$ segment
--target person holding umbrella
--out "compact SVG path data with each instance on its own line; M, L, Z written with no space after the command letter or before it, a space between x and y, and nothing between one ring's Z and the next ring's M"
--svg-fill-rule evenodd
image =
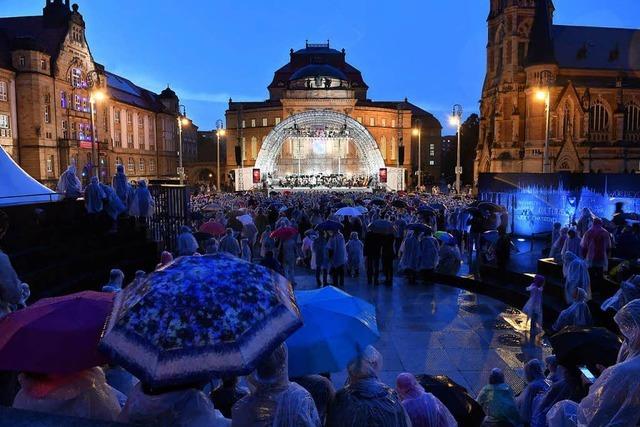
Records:
M259 425L274 426L319 427L320 421L316 406L310 393L298 384L289 381L288 372L288 354L286 345L280 344L268 357L267 356L248 379L255 389L251 394L241 399L232 409L232 426L242 427Z

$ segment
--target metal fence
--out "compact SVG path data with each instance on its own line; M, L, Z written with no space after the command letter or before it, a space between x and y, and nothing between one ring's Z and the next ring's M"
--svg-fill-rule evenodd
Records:
M159 243L159 246L164 250L174 251L176 247L176 241L179 230L182 225L188 224L190 215L189 208L189 190L186 186L172 185L151 185L149 189L155 201L155 206L154 215L150 218L148 223L150 238Z

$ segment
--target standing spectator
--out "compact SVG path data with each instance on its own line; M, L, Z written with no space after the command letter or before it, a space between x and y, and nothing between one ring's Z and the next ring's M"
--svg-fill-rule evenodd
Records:
M180 233L177 239L177 252L178 256L190 256L194 254L198 249L198 243L192 233L190 227L183 225L180 229Z
M599 218L595 218L591 227L583 236L581 244L582 253L587 262L591 274L593 278L602 278L604 273L608 268L608 258L611 247L611 238L609 232L602 227L603 221Z
M582 238L587 231L591 228L595 218L595 215L591 212L589 208L583 208L581 216L577 222L576 226L579 238Z
M346 247L344 237L339 230L331 233L333 233L328 242L328 248L330 268L332 278L332 282L334 286L342 288L344 287L344 283L345 265L347 260Z
M583 288L576 288L574 291L574 301L571 306L561 312L552 327L552 331L559 331L566 326L575 326L586 327L591 326L593 322L590 310L587 304L587 295Z
M315 271L316 283L319 288L327 285L327 279L329 264L329 260L326 235L325 232L320 232L317 237L312 243L313 259L315 262Z
M530 334L529 338L532 345L535 341L538 330L541 330L543 323L543 314L542 307L543 289L545 280L543 276L539 275L536 275L533 282L526 290L530 292L530 297L522 310L528 317L530 324Z
M359 275L360 267L363 263L363 251L364 245L359 239L358 232L352 231L350 237L350 239L346 245L347 255L348 273L353 277L358 277Z
M562 227L560 230L559 236L553 243L550 250L549 257L554 259L556 262L560 262L562 258L561 259L562 254L562 250L568 237L568 233L569 229L566 227Z
M575 290L579 288L584 290L586 294L586 301L591 300L591 282L586 262L571 252L565 252L563 259L563 273L565 280L564 292L567 304L573 303Z
M295 237L293 237L286 240L281 241L279 245L280 253L280 257L285 275L285 276L294 286L296 285L295 278L295 270L296 262L298 255L298 244Z
M102 289L103 292L118 292L122 290L123 281L125 277L123 272L119 269L111 269L108 283L103 286Z
M247 389L238 385L238 378L234 376L223 378L221 384L215 389L211 391L210 398L216 408L221 412L223 416L230 419L232 412L232 407L241 399L249 394Z
M482 407L486 415L483 426L490 427L504 427L508 426L517 427L521 425L521 422L513 391L510 386L506 384L502 370L494 367L489 377L489 384L482 389L479 394L477 400Z
M365 237L364 246L364 252L367 274L367 284L379 285L379 279L380 259L382 246L381 243L383 236L377 233L371 232L367 232Z
M264 257L268 251L274 252L275 248L275 240L270 237L272 230L270 225L266 225L262 234L260 238L260 246L261 244L260 257Z
M161 254L160 259L160 263L156 265L156 270L157 270L173 262L173 255L169 252L164 250Z
M99 182L97 177L93 176L91 179L90 183L85 190L85 204L88 214L92 215L96 215L102 212L104 208L104 202L107 197Z
M393 263L395 256L395 238L393 234L389 234L382 237L381 255L382 267L385 278L385 285L390 286L393 284Z
M410 284L414 284L416 280L416 275L419 269L420 255L420 233L416 231L408 230L404 240L400 247L400 259L397 271L405 273Z
M236 257L240 257L241 253L241 249L237 240L234 236L234 232L232 228L227 228L225 235L221 240L219 246L219 251L228 253Z
M146 224L146 219L152 216L154 211L155 203L147 186L147 182L144 180L138 180L138 186L134 192L130 205L129 211L130 215L137 217L141 224Z
M116 173L112 179L112 186L116 194L126 208L128 209L131 198L132 188L125 173L124 167L121 163L116 166Z
M321 425L325 425L327 413L334 400L336 392L331 380L321 375L309 375L291 379L304 388L311 394L317 409L321 424Z
M424 234L424 235L420 242L420 258L419 269L421 275L426 282L430 281L431 274L435 269L439 262L439 243L432 235L432 230L428 229Z
M438 273L447 275L456 276L460 269L462 261L462 257L458 247L454 240L441 243L439 254L439 261L436 270Z
M252 255L251 250L250 243L248 238L242 238L241 241L241 258L246 261L248 262L252 262Z
M567 233L567 238L566 238L561 251L561 255L563 258L566 252L571 252L575 254L580 254L580 246L581 240L579 236L578 238L577 232L575 228L570 228Z
M59 179L57 186L57 192L64 194L65 198L76 199L81 196L82 192L82 185L76 174L76 166L72 164L68 166L66 171L62 173Z

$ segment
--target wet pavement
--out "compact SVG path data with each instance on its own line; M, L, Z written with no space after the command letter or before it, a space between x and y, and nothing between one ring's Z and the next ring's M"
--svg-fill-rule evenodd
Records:
M487 382L489 373L495 367L503 369L508 383L518 392L524 387L522 368L525 362L533 357L542 358L549 354L549 348L529 345L525 336L525 317L520 311L494 299L455 288L437 284L423 284L410 285L402 278L396 278L393 287L367 285L364 279L345 278L345 290L375 305L381 337L375 346L384 357L381 379L392 386L398 373L405 372L447 375L475 396ZM309 270L297 267L297 290L315 289L315 278ZM346 372L332 374L332 379L337 387L341 387L346 377Z

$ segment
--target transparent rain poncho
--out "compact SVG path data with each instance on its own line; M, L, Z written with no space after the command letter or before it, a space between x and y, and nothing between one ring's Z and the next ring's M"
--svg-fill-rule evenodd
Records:
M563 259L563 273L565 277L565 299L568 304L572 303L574 299L574 291L578 288L584 289L586 294L586 301L591 300L591 293L590 278L587 265L585 261L576 255L570 252L565 252Z
M374 347L368 346L361 355L349 364L348 369L349 376L347 385L337 392L334 403L330 409L326 426L331 427L349 427L370 426L403 427L411 425L410 421L404 409L396 392L385 384L379 381L377 376L382 367L382 356Z
M640 300L635 300L621 308L614 318L625 338L628 354L625 361L617 364L605 370L590 388L588 396L581 401L578 407L578 425L590 427L601 426L620 427L637 425L640 419Z
M313 427L320 426L320 421L315 404L309 392L299 385L289 381L288 374L288 354L286 346L282 344L268 357L262 363L249 379L253 389L252 393L237 402L232 411L232 425L242 427L248 426L299 427Z
M536 398L541 394L545 393L549 388L549 386L545 380L542 363L537 359L533 359L525 364L524 371L527 382L527 386L517 398L516 401L522 422L531 423L533 411L533 405Z
M225 427L231 424L230 420L226 419L214 406L210 399L200 390L190 388L153 395L145 394L139 382L130 394L117 421L134 424L152 425L162 427Z
M120 411L120 406L114 390L107 383L102 369L96 367L69 375L52 377L33 378L23 374L19 377L21 389L16 396L13 404L14 408L59 415L86 418L105 421L111 421L116 420Z
M424 389L417 381L414 375L407 373L403 373L398 376L396 383L396 388L403 405L411 421L413 427L457 427L457 423L455 419L448 409L432 393L426 393Z
M82 192L82 187L81 183L76 174L76 169L75 165L70 165L65 172L62 173L59 179L57 186L57 192L64 194L67 197L79 197Z
M600 306L603 311L610 309L617 311L619 310L628 303L636 299L640 299L640 275L636 275L630 279L621 283L620 288L613 296L604 301L604 303Z
M591 313L586 301L587 299L587 295L584 289L578 288L574 291L575 293L574 301L571 306L561 312L552 327L553 331L559 331L566 326L591 326L593 323Z

